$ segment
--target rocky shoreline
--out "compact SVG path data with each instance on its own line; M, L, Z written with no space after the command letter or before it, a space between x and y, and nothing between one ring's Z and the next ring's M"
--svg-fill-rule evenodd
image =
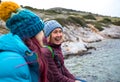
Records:
M92 46L88 45L91 43L102 41L102 40L111 38L114 39L120 39L120 26L110 25L108 27L104 27L103 26L104 30L100 31L93 26L94 25L88 24L89 27L82 27L72 24L69 25L66 25L66 27L63 27L64 35L65 35L64 37L64 41L62 45L62 49L65 59L69 57L69 56L73 56L78 55L78 54L82 56L83 55L89 54L92 53L88 51L91 49L94 49L95 51L96 48ZM8 32L8 31L5 27L5 23L1 21L0 22L0 35Z
M102 41L102 40L111 38L114 39L120 39L120 26L110 25L108 26L110 27L104 27L104 30L102 31L95 30L95 27L92 26L92 30L91 28L83 27L85 28L80 27L70 26L64 27L65 40L62 45L62 48L65 59L69 57L69 56L82 55L80 56L92 53L88 51L91 49L94 49L95 51L96 48L92 46L89 45L92 43Z

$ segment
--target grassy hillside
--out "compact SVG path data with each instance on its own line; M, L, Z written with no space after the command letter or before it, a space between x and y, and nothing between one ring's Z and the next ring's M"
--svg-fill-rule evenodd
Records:
M27 7L23 7L31 10L41 17L44 21L52 19L54 19L58 21L64 26L72 24L79 26L85 27L89 27L88 26L87 24L91 24L95 26L97 29L101 31L102 29L103 31L103 26L107 27L111 24L119 25L120 27L120 18L116 17L104 16L96 14L95 14L88 12L78 11L70 9L60 8L59 7L53 8L47 10L43 9L38 9L26 6ZM4 26L1 26L0 24L0 30L2 30ZM5 32L4 30L3 34Z
M89 12L78 11L70 9L60 8L59 7L53 8L47 10L41 9L34 9L30 7L24 7L31 10L38 14L44 21L52 19L54 19L58 21L64 26L66 26L68 24L72 24L79 25L83 27L87 27L87 24L91 24L95 26L97 29L102 30L104 29L101 27L106 26L107 26L111 24L119 25L120 27L120 18L116 17L105 16L91 13Z

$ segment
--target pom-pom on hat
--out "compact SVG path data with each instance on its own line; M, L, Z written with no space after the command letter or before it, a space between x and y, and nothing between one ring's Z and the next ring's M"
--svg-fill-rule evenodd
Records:
M50 21L46 21L45 24L43 31L44 30L45 37L48 37L53 30L57 28L59 28L63 29L62 25L55 20L48 20Z
M29 10L21 8L19 8L15 10L17 12L13 12L9 11L11 12L11 16L6 20L6 25L8 29L9 27L9 29L13 34L17 34L20 38L25 39L31 38L32 37L36 35L42 30L43 30L44 24L44 23L41 18L36 15L36 14ZM7 13L6 10L8 9L4 9L4 12ZM3 7L1 6L0 6L1 9ZM12 6L11 4L10 6Z
M12 15L10 14L14 12L15 14L16 12L16 10L21 7L17 4L13 2L9 1L4 1L6 2L1 2L0 5L0 19L3 19L1 20L5 21Z

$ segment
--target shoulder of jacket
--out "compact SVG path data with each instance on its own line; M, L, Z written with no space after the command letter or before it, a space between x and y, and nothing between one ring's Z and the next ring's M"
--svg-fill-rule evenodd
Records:
M54 52L52 48L52 47L47 45L46 47L51 53L52 58L54 58Z

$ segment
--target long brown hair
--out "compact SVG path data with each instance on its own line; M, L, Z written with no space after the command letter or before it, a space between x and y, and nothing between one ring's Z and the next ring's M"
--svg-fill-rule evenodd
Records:
M39 69L40 74L41 74L39 78L39 82L40 82L40 80L43 82L47 82L47 71L48 67L44 57L44 53L43 55L41 51L41 46L38 41L34 36L33 38L31 38L27 40L25 40L26 45L28 46L30 50L35 51L33 52L37 53L38 57Z

